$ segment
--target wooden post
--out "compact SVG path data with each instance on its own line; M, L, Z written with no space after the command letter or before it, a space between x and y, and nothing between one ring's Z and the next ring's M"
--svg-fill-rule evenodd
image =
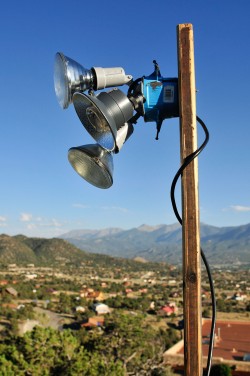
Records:
M202 376L202 350L201 345L202 341L201 328L201 295L200 240L199 208L198 197L198 164L197 158L187 166L182 175L182 206L183 236L183 285L184 317L184 364L185 376ZM194 56L193 29L191 24L182 24L177 26L178 50L178 71L179 93L180 138L181 146L181 163L189 155L197 149L196 107L196 98Z

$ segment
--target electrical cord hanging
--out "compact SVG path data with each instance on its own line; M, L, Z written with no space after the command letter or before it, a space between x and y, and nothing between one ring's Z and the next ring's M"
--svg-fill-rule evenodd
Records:
M175 199L175 192L176 184L179 178L182 174L186 167L198 156L208 143L209 139L209 133L205 124L197 115L196 119L202 127L204 131L205 135L205 140L199 148L195 151L185 158L184 162L177 172L172 182L171 187L171 191L170 193L173 210L179 223L182 225L182 219L178 211ZM214 343L215 330L216 312L216 301L215 294L211 272L208 262L201 247L201 256L205 266L208 276L211 294L212 308L212 317L210 333L210 338L208 356L207 361L206 376L210 375L211 366L213 349Z

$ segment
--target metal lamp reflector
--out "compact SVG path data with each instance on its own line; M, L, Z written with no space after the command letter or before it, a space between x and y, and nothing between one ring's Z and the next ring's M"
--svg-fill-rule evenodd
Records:
M110 153L97 144L92 145L86 145L77 147L73 147L69 149L68 154L68 159L70 163L76 172L83 178L91 184L99 188L106 189L112 186L113 182L113 159L111 153Z
M84 126L89 133L95 140L100 145L107 150L112 151L117 147L116 139L118 130L133 116L133 110L134 108L132 104L125 94L120 90L116 88L108 92L102 92L96 96L79 93L75 93L73 97L73 103L78 116Z
M94 67L87 69L72 59L59 52L55 55L54 76L54 83L56 95L61 108L66 109L72 101L72 97L75 92L83 92L89 89L99 90L108 87L118 86L126 84L132 80L132 76L125 73L123 67L114 67L110 68Z
M55 92L59 103L62 108L66 109L72 101L72 97L75 91L84 91L88 89L93 86L94 77L92 70L88 70L78 63L72 59L66 56L62 53L57 53L55 57L54 74L54 82Z

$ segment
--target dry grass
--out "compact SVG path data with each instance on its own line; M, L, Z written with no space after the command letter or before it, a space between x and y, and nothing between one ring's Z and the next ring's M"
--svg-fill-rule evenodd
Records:
M220 320L243 321L250 321L250 314L248 312L236 313L232 312L228 313L222 312L217 312L217 319Z

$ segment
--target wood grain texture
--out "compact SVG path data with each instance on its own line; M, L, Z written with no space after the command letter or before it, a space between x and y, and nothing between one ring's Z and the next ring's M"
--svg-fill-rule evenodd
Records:
M184 171L182 175L182 209L183 231L183 283L184 305L184 367L186 376L202 376L202 346L201 323L201 278L200 255L200 231L199 210L198 187L198 162L196 157ZM180 128L181 162L188 156L197 149L196 107L195 71L194 58L194 51L193 28L191 24L182 24L177 26L178 52L178 71L179 93Z

